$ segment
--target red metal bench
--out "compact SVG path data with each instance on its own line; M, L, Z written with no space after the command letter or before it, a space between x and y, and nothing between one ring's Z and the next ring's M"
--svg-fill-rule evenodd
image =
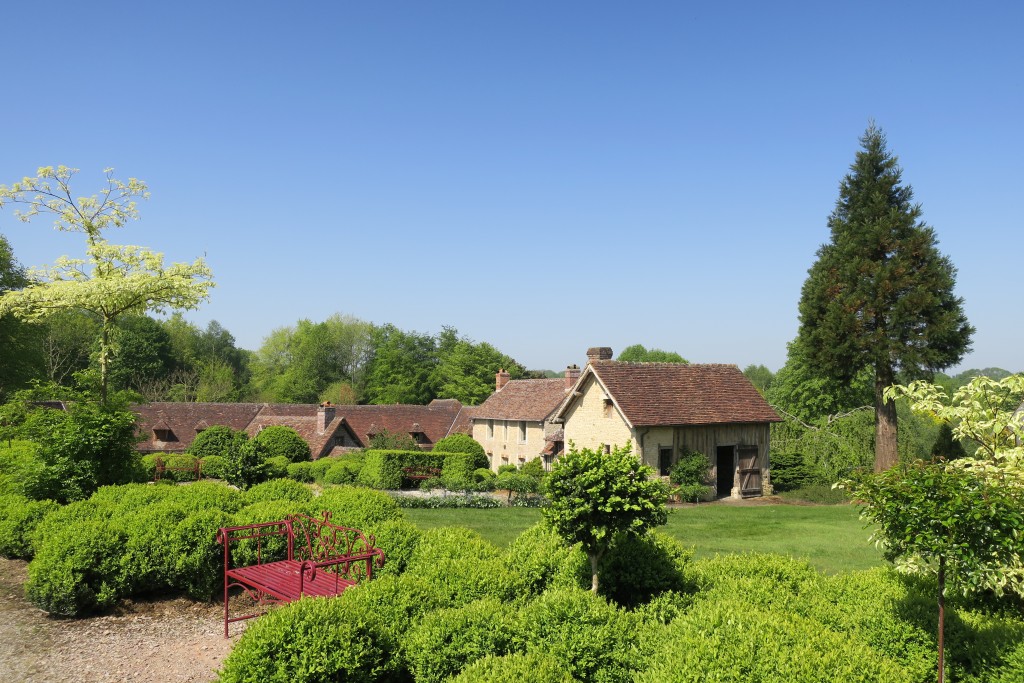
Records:
M382 549L374 547L375 539L371 535L368 539L360 530L331 524L329 512L324 512L322 519L301 515L294 515L280 521L221 528L217 538L224 548L224 613L226 638L230 623L260 616L263 611L234 617L229 616L229 591L238 587L259 606L288 603L304 596L334 596L363 580L373 579L373 566L382 567L385 557ZM231 568L231 542L251 540L256 544L256 563L246 566ZM275 537L286 539L287 547L285 559L263 559L265 541Z
M171 467L167 466L162 458L158 457L154 459L155 472L154 470L154 482L160 481L167 472L186 472L192 474L196 481L201 480L201 468L202 460L196 459L191 465L175 466Z
M422 481L428 479L441 477L441 468L430 466L420 465L422 466L413 466L401 468L405 479Z

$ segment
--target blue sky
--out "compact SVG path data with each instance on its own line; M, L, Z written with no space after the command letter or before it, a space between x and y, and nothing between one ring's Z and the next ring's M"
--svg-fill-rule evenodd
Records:
M706 3L658 2L236 2L110 3L49 2L9 23L0 47L6 74L1 110L0 183L9 184L47 164L81 168L75 188L82 195L99 190L105 166L149 182L153 197L141 206L142 220L108 237L112 242L147 245L180 262L205 254L218 282L211 301L186 317L201 325L215 318L245 347L255 349L273 328L341 313L426 333L452 326L476 341L488 341L530 367L558 369L583 359L587 346L641 344L679 352L692 361L781 366L796 330L799 291L819 245L829 238L826 221L869 118L883 128L944 251L958 267L958 292L977 331L973 351L959 367L1024 368L1018 277L1023 220L1016 202L1024 185L1024 5L1008 2ZM44 216L22 225L8 208L0 212L0 226L23 265L42 265L84 251L80 236L53 232Z

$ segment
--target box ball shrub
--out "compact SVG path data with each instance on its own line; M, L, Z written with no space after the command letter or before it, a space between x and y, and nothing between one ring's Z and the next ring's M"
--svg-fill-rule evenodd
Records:
M208 456L201 459L201 474L203 478L226 479L229 462L227 458L223 456Z
M174 562L173 586L183 591L195 600L209 600L217 590L223 588L223 548L218 541L217 535L219 528L236 525L233 516L219 509L211 508L193 512L183 519L169 534Z
M65 525L49 535L38 548L35 556L28 568L28 579L25 584L26 596L40 609L59 616L79 616L111 606L128 591L128 581L123 570L122 562L128 537L119 524L93 520L83 520Z
M441 474L441 479L446 489L453 491L465 491L476 490L476 480L474 473L477 468L476 458L473 454L457 453L452 453L445 456Z
M469 664L489 655L503 655L509 650L513 634L513 620L502 602L494 598L484 598L461 607L438 610L428 614L402 637L402 648L416 683L440 683L457 674Z
M332 463L330 467L325 470L321 478L323 484L347 485L356 483L362 464L357 462L344 460L339 460Z
M313 471L313 462L298 462L287 465L287 477L295 481L306 483L312 483L315 479Z
M30 559L33 554L30 538L33 532L42 519L48 514L59 508L58 504L52 501L34 501L19 495L2 495L0 499L0 557Z
M319 516L320 511L331 511L331 523L364 530L387 521L404 519L404 514L393 499L385 493L368 489L346 486L339 486L326 488L320 496L313 500L309 507Z
M101 503L88 499L81 501L76 501L53 510L44 516L29 535L29 541L34 557L46 542L51 538L68 528L84 522L107 522L114 516L116 509L110 502Z
M600 593L620 605L631 608L647 602L654 596L665 591L683 592L696 590L696 586L686 579L686 565L692 560L694 552L666 534L653 530L641 536L627 535L618 537L603 557L599 566L600 578Z
M381 576L399 574L404 572L423 534L414 524L403 519L393 519L380 523L369 526L369 532L374 538L374 545L385 552L385 565L380 568L374 568L374 576Z
M555 657L577 681L629 681L636 667L642 664L635 655L641 648L637 619L629 613L618 609L603 598L585 590L574 588L560 588L549 590L519 610L515 632L518 646L513 649Z
M469 435L465 434L451 434L436 442L432 450L435 453L463 453L473 456L474 469L481 468L489 468L489 462L484 447Z
M397 662L390 639L385 635L387 628L384 617L363 603L345 599L346 595L357 591L347 591L341 597L323 598L306 598L275 609L250 624L225 661L219 676L220 683L266 682L319 683L330 681L380 681Z
M254 503L273 500L284 500L302 503L310 502L313 498L313 494L310 488L303 484L286 478L272 480L258 484L243 493L243 497L246 504L250 505Z
M287 477L287 467L292 463L284 456L267 457L266 464L265 475L266 479L274 479Z
M586 555L578 545L570 546L552 529L544 523L538 523L522 532L506 549L503 558L509 572L515 572L522 576L530 593L536 595L551 587L588 587L591 579L589 561Z
M322 482L325 474L328 469L340 460L340 458L332 457L325 457L312 461L310 468L314 481L318 482Z
M244 495L241 491L222 482L204 480L186 486L174 487L170 490L174 501L189 514L196 512L213 509L221 510L227 513L235 513L245 505Z
M237 442L248 440L247 434L241 430L237 432L229 427L221 425L215 425L201 431L188 447L187 452L192 455L202 459L211 456L228 456L233 448L237 447Z
M311 454L309 445L298 433L294 428L282 425L274 425L263 428L253 439L264 445L270 457L283 457L292 463L311 460Z
M788 610L761 609L739 598L724 598L700 601L666 627L654 651L633 679L642 683L672 683L678 681L730 680L783 681L790 683L817 683L823 681L860 681L876 683L892 683L926 679L915 677L897 661L883 656L852 634L834 631L815 620L803 617Z
M489 655L471 664L455 677L450 679L451 683L523 683L527 680L531 683L572 683L574 680L567 667L554 657L537 652L529 653L513 653L501 656Z
M183 509L171 500L165 500L157 504L122 515L117 521L126 532L126 541L121 563L125 573L126 594L135 595L165 590L174 584L175 552L172 539L174 529L186 516Z

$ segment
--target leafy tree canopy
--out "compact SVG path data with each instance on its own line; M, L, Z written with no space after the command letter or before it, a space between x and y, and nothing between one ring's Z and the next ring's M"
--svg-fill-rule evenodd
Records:
M641 343L626 347L619 355L618 360L628 362L648 362L671 363L680 363L685 364L690 362L675 352L670 352L659 349L646 349Z
M119 227L139 216L134 198L150 196L146 184L132 177L127 184L112 178L112 169L105 170L107 185L98 195L74 198L69 183L78 169L41 167L34 178L26 178L10 186L0 186L0 206L9 201L29 206L28 210L14 212L23 222L42 212L53 213L55 229L83 233L86 237L86 259L75 259L64 256L57 259L53 268L32 270L30 274L31 284L19 290L0 295L0 314L10 313L27 320L41 319L59 311L84 310L95 314L101 321L99 356L101 400L106 400L112 348L110 336L114 321L125 314L172 309L192 309L208 298L213 274L201 258L190 264L178 263L164 266L163 255L144 247L109 244L100 234L108 227Z
M570 450L557 461L545 480L545 493L552 503L542 510L546 522L569 544L580 543L590 559L592 571L592 592L598 591L598 564L613 541L620 534L641 534L650 528L664 524L667 520L665 487L661 482L650 478L654 470L641 464L629 447L613 447L607 454L601 449L577 449L571 443Z

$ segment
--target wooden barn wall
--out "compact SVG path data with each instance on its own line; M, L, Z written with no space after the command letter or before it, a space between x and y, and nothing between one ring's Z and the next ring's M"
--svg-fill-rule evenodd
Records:
M769 460L770 427L768 423L755 424L732 424L712 426L650 428L642 437L643 461L647 464L657 468L659 447L672 446L674 455L673 462L682 448L690 449L702 452L708 457L712 467L712 476L717 477L716 464L716 447L732 445L737 446L758 445L759 460L758 465L763 472L768 466Z

